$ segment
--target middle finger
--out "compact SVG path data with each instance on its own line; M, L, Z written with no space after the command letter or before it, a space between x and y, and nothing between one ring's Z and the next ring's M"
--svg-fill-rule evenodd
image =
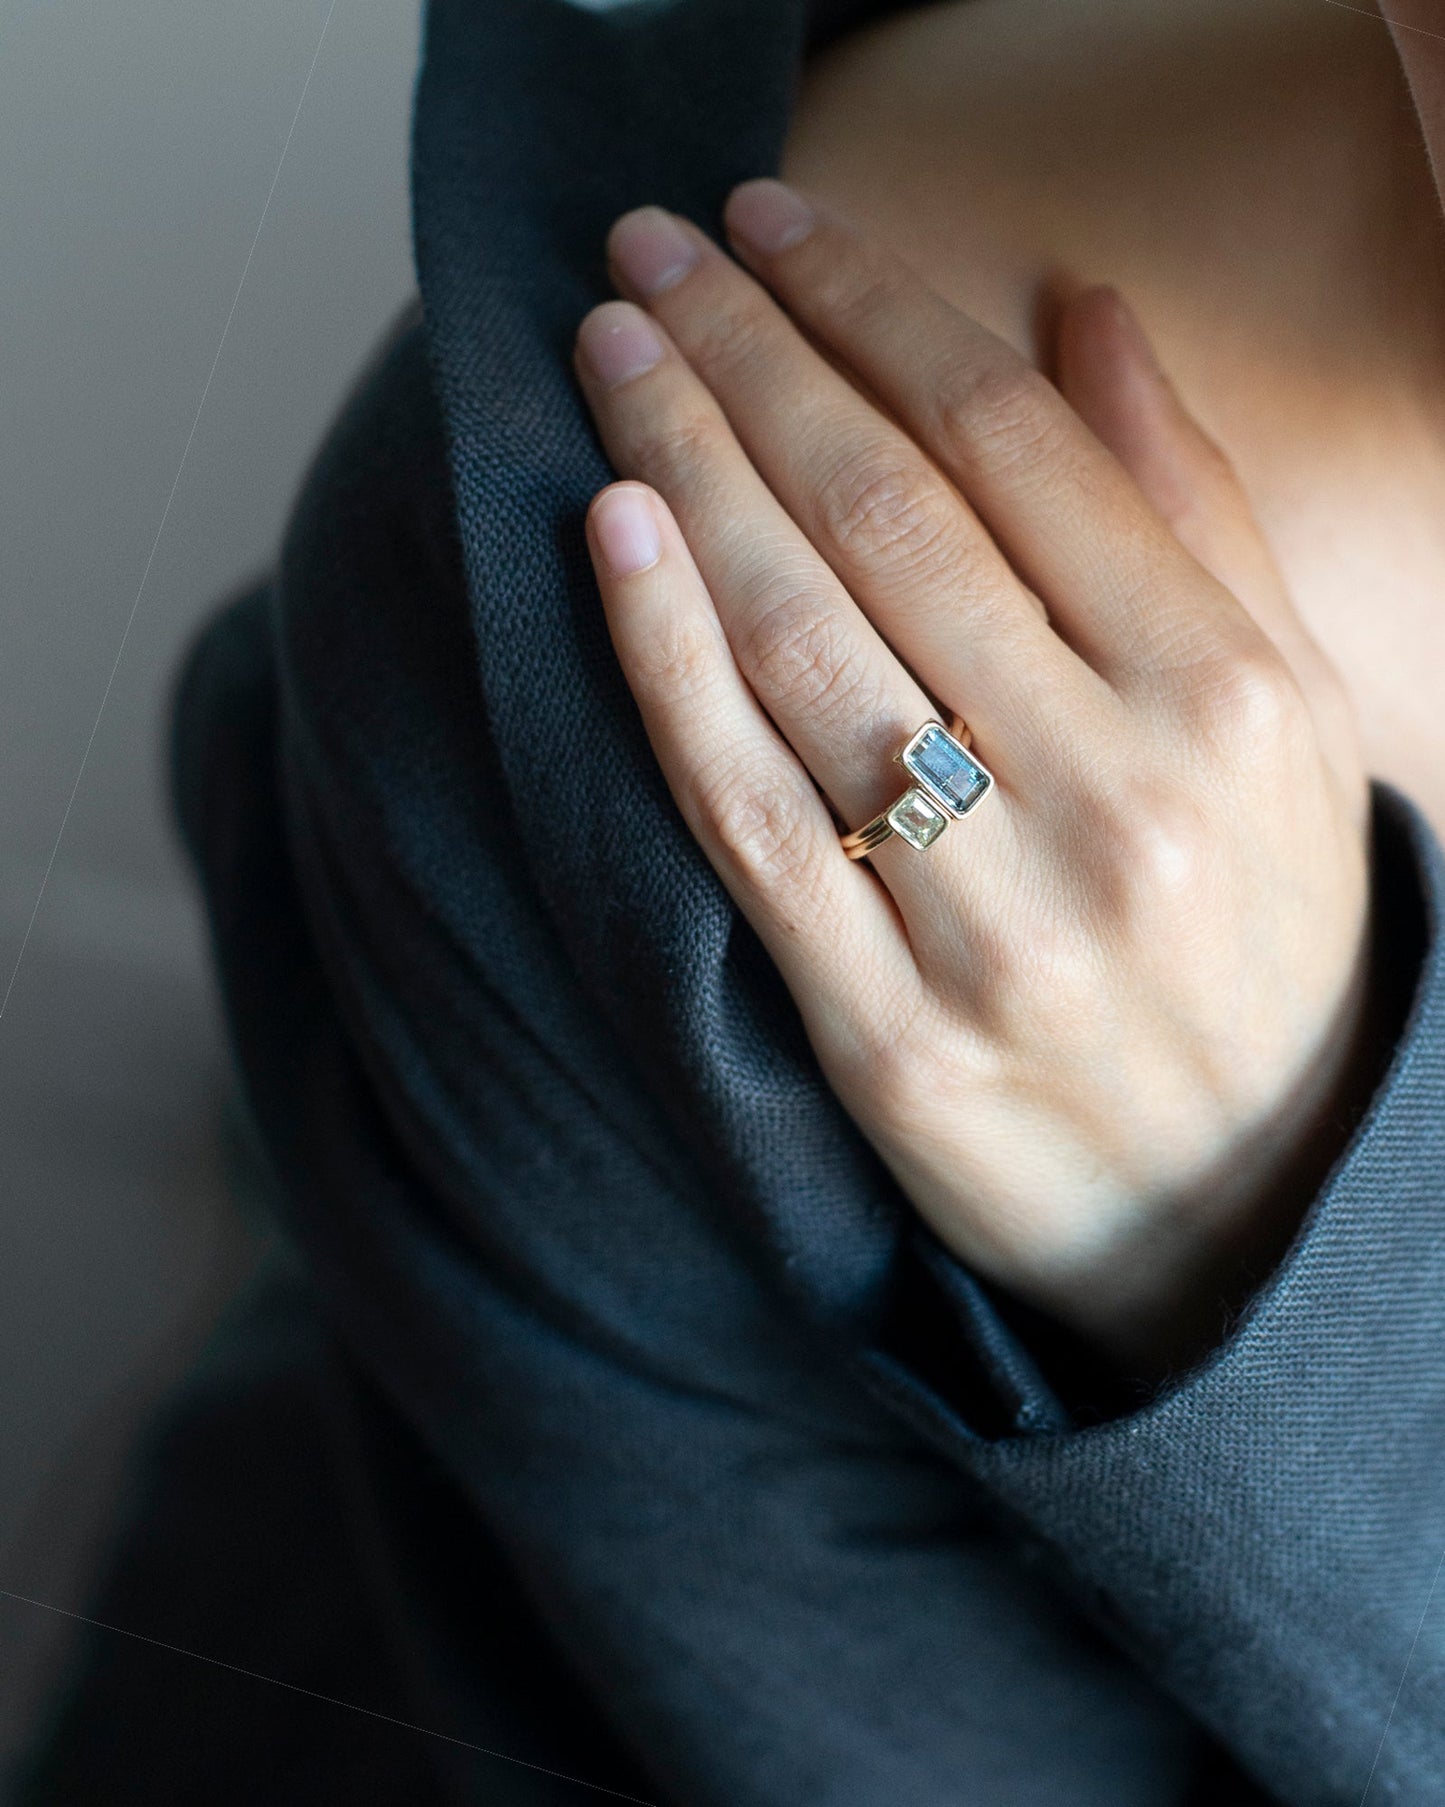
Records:
M1078 736L1077 710L1091 697L1104 708L1108 687L1054 632L962 495L918 446L810 345L765 289L690 222L648 206L622 217L609 235L609 254L619 288L645 303L713 393L752 464L892 647L934 693L968 717L986 750L1025 790L1059 769L1061 735Z

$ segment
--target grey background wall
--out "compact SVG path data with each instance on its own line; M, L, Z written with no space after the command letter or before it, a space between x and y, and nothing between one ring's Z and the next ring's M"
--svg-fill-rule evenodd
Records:
M9 992L0 1026L0 1591L0 1772L11 1758L66 1631L66 1620L7 1594L83 1611L86 1575L138 1417L181 1367L255 1258L255 1246L220 1185L217 1120L228 1081L197 917L164 813L159 744L166 685L191 626L232 586L268 563L304 463L367 349L412 290L406 195L406 130L418 40L417 0L45 0L0 0L0 995Z

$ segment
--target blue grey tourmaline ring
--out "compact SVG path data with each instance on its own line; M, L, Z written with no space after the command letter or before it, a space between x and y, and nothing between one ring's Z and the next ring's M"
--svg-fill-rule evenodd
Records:
M913 781L896 801L863 827L841 836L841 844L850 859L862 859L894 834L921 851L936 841L950 822L975 810L994 786L994 778L969 750L972 736L962 718L955 716L949 730L936 721L925 722L894 757Z

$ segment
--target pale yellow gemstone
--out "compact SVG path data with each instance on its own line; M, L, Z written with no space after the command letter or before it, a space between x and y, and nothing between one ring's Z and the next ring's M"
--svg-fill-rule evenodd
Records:
M920 850L927 848L947 826L949 817L932 802L922 790L915 787L909 789L887 812L888 823L897 834L911 846Z

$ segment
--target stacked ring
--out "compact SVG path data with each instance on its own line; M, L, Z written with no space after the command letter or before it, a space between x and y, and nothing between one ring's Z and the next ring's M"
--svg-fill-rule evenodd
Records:
M924 850L937 840L949 823L975 810L994 786L993 777L971 752L972 735L963 719L955 714L948 729L934 719L924 723L893 756L913 782L889 807L862 827L840 836L842 848L851 860L863 858L895 834L917 850Z

